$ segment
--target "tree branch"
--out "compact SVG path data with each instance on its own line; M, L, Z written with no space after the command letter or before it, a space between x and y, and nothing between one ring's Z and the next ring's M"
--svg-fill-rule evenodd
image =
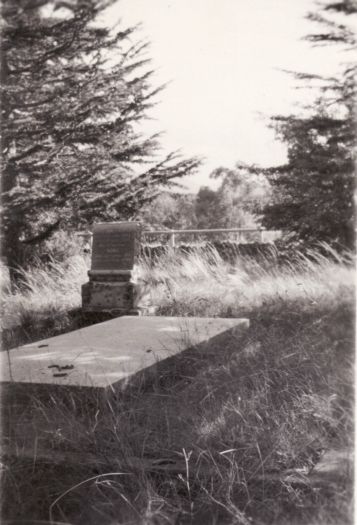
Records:
M51 224L46 227L45 228L42 232L35 236L28 239L23 240L22 243L25 244L35 244L40 242L44 240L50 236L59 226L61 222L61 219L58 219L58 220Z

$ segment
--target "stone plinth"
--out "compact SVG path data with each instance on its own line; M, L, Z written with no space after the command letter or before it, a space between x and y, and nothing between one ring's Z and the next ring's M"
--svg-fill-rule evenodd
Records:
M135 291L135 286L131 281L131 274L140 248L140 224L135 222L119 222L115 223L100 223L95 225L93 229L93 240L91 269L88 273L90 281L82 286L82 309L87 312L103 312L134 313Z
M82 290L83 309L86 311L109 311L116 310L128 312L133 310L134 296L134 285L130 283L102 282L90 282L83 285Z

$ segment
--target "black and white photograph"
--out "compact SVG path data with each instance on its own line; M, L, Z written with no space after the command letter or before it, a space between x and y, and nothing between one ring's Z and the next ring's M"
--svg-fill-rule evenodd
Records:
M0 230L1 349L0 356L0 525L354 525L356 514L355 461L355 279L357 124L357 0L0 0L1 183Z

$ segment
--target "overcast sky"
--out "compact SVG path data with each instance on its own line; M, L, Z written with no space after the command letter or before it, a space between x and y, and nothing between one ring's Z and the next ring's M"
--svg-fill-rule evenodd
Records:
M170 81L169 85L159 96L160 103L151 111L155 121L147 124L147 131L165 130L162 142L165 151L180 149L184 155L199 155L206 159L198 174L184 180L189 189L196 192L201 185L215 185L208 177L213 169L220 166L231 167L238 161L268 165L284 162L286 148L277 141L272 130L267 127L269 115L295 111L295 102L304 100L304 92L295 90L293 78L278 70L283 69L329 74L335 70L336 54L332 49L315 48L300 39L314 28L304 17L308 11L314 10L314 0L119 0L105 16L110 26L120 18L124 25L142 23L140 35L151 42L150 53L156 73L155 81L159 84Z

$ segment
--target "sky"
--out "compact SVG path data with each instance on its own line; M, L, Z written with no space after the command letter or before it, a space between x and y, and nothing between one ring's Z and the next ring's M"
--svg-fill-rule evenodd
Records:
M158 85L168 82L167 88L159 94L158 104L149 112L152 119L141 128L147 133L164 131L161 141L164 152L180 150L184 156L199 156L205 159L197 174L182 180L189 191L196 192L201 185L217 186L217 181L210 180L209 175L216 168L222 166L230 168L238 161L266 166L284 162L287 148L277 140L273 130L268 127L270 115L287 114L298 111L296 103L305 101L309 95L294 88L297 82L282 69L331 75L339 59L338 53L331 49L314 48L301 38L314 29L313 24L305 19L306 13L314 10L315 0L120 0L105 14L106 24L113 25L120 19L124 25L142 24L136 37L150 40L149 55L156 73L152 80Z

